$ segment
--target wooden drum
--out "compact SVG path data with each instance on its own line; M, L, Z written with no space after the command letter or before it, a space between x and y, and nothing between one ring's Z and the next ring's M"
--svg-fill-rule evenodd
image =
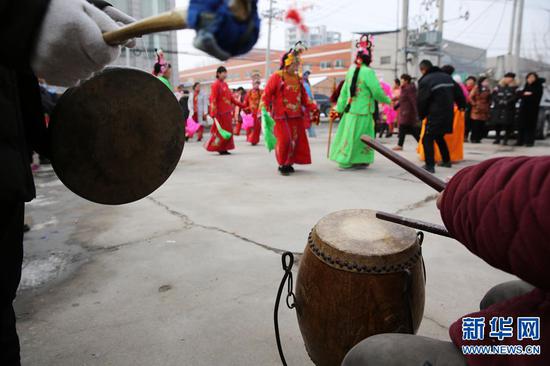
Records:
M296 306L298 321L308 354L316 365L340 365L347 352L358 343L369 336L382 333L416 333L423 315L425 296L425 276L421 248L423 234L418 234L412 229L376 219L374 210L346 210L330 214L320 220L311 232L307 246L301 259L296 284Z

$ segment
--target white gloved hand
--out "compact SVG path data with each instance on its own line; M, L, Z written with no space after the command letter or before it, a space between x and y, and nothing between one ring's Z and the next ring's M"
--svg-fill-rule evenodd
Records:
M118 9L111 6L106 6L103 10L107 15L121 26L129 24L134 22L137 20L123 12ZM125 47L130 48L135 47L136 43L135 39L131 39L124 44Z
M117 59L120 54L120 47L107 45L103 40L102 33L115 30L119 28L116 22L110 16L84 0L51 0L50 4L40 31L34 55L31 62L32 68L36 75L47 80L49 84L64 86L71 86L76 84L79 80L88 78L95 72L102 70L105 66Z

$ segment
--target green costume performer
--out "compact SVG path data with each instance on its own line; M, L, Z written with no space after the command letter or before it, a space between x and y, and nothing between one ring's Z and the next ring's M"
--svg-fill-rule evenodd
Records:
M371 62L371 52L372 42L365 34L358 45L359 49L355 63L349 70L335 109L342 117L334 140L330 150L330 159L338 163L340 167L346 169L371 164L374 160L374 151L360 140L362 135L375 136L375 132L373 114L375 110L375 101L388 104L392 103L381 87L374 71L368 66Z

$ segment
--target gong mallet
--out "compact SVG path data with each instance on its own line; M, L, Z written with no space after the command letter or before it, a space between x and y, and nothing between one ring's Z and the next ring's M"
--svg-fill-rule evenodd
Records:
M327 154L327 158L329 158L330 154L331 142L332 132L334 120L334 118L330 117L329 118L329 126L328 139Z
M426 222L419 220L412 219L389 213L379 211L376 213L376 217L382 220L392 222L401 225L428 232L438 235L450 238L453 238L451 234L447 230L444 226Z
M363 135L361 139L364 143L401 167L437 191L442 192L446 186L445 182L398 154L367 135Z

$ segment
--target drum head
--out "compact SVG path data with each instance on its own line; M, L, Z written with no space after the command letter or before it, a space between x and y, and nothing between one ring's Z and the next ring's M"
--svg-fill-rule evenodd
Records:
M399 225L376 219L375 211L355 209L336 212L328 215L320 220L314 228L309 242L317 256L334 263L336 259L342 264L347 263L351 265L385 268L402 265L408 261L416 260L420 249L415 230Z
M61 181L76 194L93 202L112 205L133 202L151 194L167 180L179 162L185 142L185 123L180 105L171 91L158 78L138 69L110 68L77 87L70 89L61 97L52 114L49 127L52 153L51 159L53 168Z

